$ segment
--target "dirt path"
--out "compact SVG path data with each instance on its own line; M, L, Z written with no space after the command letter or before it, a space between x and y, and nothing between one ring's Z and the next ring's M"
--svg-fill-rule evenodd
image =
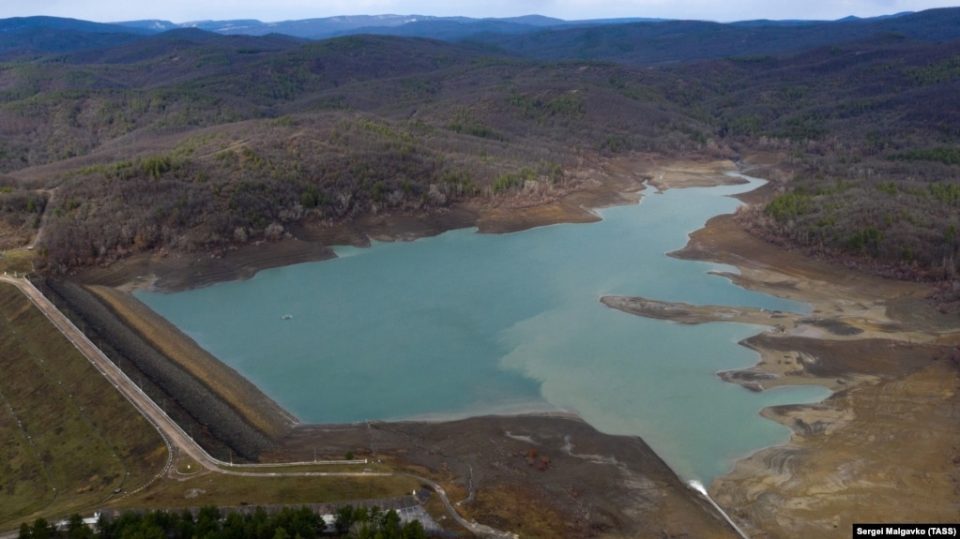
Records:
M32 240L27 246L27 250L33 250L40 241L42 240L51 211L51 207L56 196L57 190L53 189L51 190L40 190L49 195L46 203L44 207L44 211L37 232Z
M169 461L160 475L169 474L175 454L187 456L208 471L228 475L251 477L388 477L396 474L385 472L269 472L255 471L270 467L256 464L242 465L232 465L211 456L198 444L127 376L27 279L0 275L0 281L15 285L123 396L127 398L160 433L168 449ZM430 486L438 495L451 517L464 528L481 537L513 538L517 536L463 518L455 509L441 485L427 478L411 474L400 474L415 479ZM284 464L288 466L307 465L316 466L313 462ZM349 461L366 465L366 460ZM336 464L345 464L339 460Z

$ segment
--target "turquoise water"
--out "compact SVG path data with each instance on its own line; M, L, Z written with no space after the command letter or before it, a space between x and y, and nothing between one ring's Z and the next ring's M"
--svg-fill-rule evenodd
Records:
M732 267L672 259L663 254L684 246L688 234L714 215L732 212L739 203L727 195L753 188L745 185L677 190L646 196L640 205L605 209L599 223L550 226L508 235L483 235L467 228L408 243L376 243L370 248L337 248L338 259L262 271L249 280L171 294L139 292L137 296L306 422L350 422L372 419L447 418L498 412L560 409L576 412L605 433L641 435L682 477L708 482L728 469L734 459L789 437L787 429L757 415L764 405L818 401L829 393L822 387L783 388L758 394L717 379L716 372L755 364L757 354L735 344L759 328L738 324L687 326L633 316L604 307L597 299L606 294L639 295L664 300L803 311L806 306L739 288L707 271Z

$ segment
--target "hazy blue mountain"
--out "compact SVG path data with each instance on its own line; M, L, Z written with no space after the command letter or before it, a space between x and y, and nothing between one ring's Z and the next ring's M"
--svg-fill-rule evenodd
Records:
M148 31L161 32L178 28L181 26L168 20L148 19L143 20L125 21L114 24L126 27Z
M175 23L164 20L142 20L121 22L117 24L145 31L165 31L177 28L195 28L223 34L265 35L275 33L310 39L318 39L353 34L377 34L422 37L455 40L474 34L485 33L504 33L508 34L527 33L554 27L589 26L659 21L659 19L634 18L569 21L535 14L504 18L440 17L413 14L409 15L382 14L384 15L371 15L343 16L272 22L245 19L235 20L212 20Z
M822 22L784 21L751 21L727 24L699 21L670 21L566 28L562 27L515 35L492 35L474 36L473 41L500 48L504 52L539 59L603 60L642 65L739 56L756 56L788 54L823 46L856 41L889 35L929 42L950 40L960 38L960 8L945 8L895 16Z
M0 19L0 60L26 56L84 50L115 46L135 41L149 32L143 29L64 18L37 16Z
M342 33L341 35L357 34L388 35L407 37L420 37L452 41L459 41L479 34L500 35L514 35L532 33L541 30L544 26L535 26L496 19L462 21L454 20L432 20L416 21L393 27L377 26L360 28Z
M342 16L271 22L247 19L229 20L211 20L176 23L155 20L122 22L117 24L143 29L166 30L177 28L195 28L223 34L265 35L275 33L310 39L324 38L349 33L361 28L382 28L396 27L411 23L429 20L464 21L470 19L460 17L442 18L419 15L401 15L386 14L382 15L368 15Z
M790 54L813 48L891 35L924 41L945 41L960 37L960 7L864 19L847 18L836 21L771 21L761 20L726 23L646 19L608 19L588 21L568 21L536 15L499 19L495 18L441 17L414 15L361 15L285 21L269 23L248 19L178 23L162 20L145 20L108 24L49 17L31 17L0 20L0 59L103 50L123 46L155 34L189 29L223 35L257 36L282 35L303 39L321 39L357 34L387 35L436 39L453 42L464 41L495 49L504 54L549 60L569 59L606 61L642 65L720 58ZM113 52L112 57L137 58L143 51L131 54ZM193 36L194 41L206 38Z
M16 17L4 19L0 19L0 34L16 33L40 29L47 29L94 33L125 33L144 34L149 33L148 29L135 27L130 27L120 24L99 23L76 19L44 16L31 16L29 17Z
M602 59L634 63L654 63L748 54L782 54L835 43L865 39L883 33L895 32L925 40L947 39L957 34L957 10L948 8L917 13L907 12L870 18L849 17L835 21L785 20L754 20L725 23L638 18L624 18L569 21L535 14L505 18L443 17L393 14L344 16L270 22L249 19L196 21L184 23L156 20L129 21L117 24L143 32L157 32L180 28L196 28L222 34L265 35L273 33L308 39L320 39L355 34L372 34L430 38L451 41L470 40L500 47L505 51L537 58L553 59L562 58Z
M483 35L495 40L498 35L523 35L563 28L606 27L634 23L643 23L664 22L660 19L645 19L644 18L581 20L568 21L533 15L513 18L459 19L440 19L416 21L393 27L374 27L360 28L347 33L354 34L364 33L416 37L422 37L452 41L464 40Z
M561 25L567 23L565 20L556 18L533 14L529 15L496 19L501 21L531 26L540 26L545 27Z
M196 71L205 71L217 66L229 68L244 64L234 59L254 60L264 55L298 47L307 41L278 34L265 36L223 35L195 28L178 28L165 32L143 37L132 42L104 48L75 51L61 55L62 61L74 64L127 64L145 62L163 58L177 58L177 62L165 62L172 65L150 69L150 76L174 77Z
M831 21L815 20L800 20L790 19L782 20L760 19L755 19L753 20L738 21L729 23L727 23L733 26L746 27L786 26L807 26L827 23Z

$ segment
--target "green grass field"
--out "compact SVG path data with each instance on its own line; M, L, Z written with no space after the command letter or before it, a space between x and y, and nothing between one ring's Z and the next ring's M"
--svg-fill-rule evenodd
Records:
M12 249L0 252L0 272L4 272L24 274L29 273L33 271L33 261L36 256L34 252L26 249L19 248L17 249Z
M17 528L20 523L42 517L55 520L75 512L87 514L100 507L173 508L210 504L225 506L245 504L292 504L343 501L401 496L419 486L416 480L406 477L243 477L204 472L185 480L161 479L133 495L114 494L117 489L128 493L148 483L165 467L167 451L156 431L14 286L0 283L0 490L0 531ZM270 473L322 471L390 471L389 465L372 464L361 466L341 465L285 466L243 471ZM198 472L199 466L184 458L174 464L181 473Z
M14 286L0 283L0 444L0 530L16 528L20 522L41 516L55 518L74 512L90 511L115 497L115 489L130 491L148 483L165 465L167 452L158 433L88 362Z
M417 480L403 476L366 478L362 477L248 477L205 472L195 477L181 481L165 480L158 482L139 494L111 503L109 507L122 508L165 508L172 509L205 505L231 506L252 505L332 503L403 496L420 486Z

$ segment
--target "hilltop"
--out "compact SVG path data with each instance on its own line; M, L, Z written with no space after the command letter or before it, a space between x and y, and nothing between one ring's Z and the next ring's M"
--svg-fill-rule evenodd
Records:
M121 45L144 36L179 30L196 30L224 35L251 36L283 35L299 39L320 40L351 35L387 35L436 39L454 42L475 42L511 54L541 59L598 59L639 64L684 61L738 55L786 53L834 43L851 42L890 33L930 41L949 39L954 35L957 22L956 8L866 18L848 17L836 21L754 20L725 23L636 17L607 19L566 20L538 15L498 18L445 17L418 15L359 15L266 22L253 19L209 20L176 23L165 20L140 20L109 23L98 23L54 17L24 17L0 20L0 49L6 58Z
M738 181L721 175L735 168L769 180L737 214L714 218L675 256L739 267L723 276L742 286L812 305L809 313L722 308L622 298L616 304L638 314L731 322L730 315L771 326L770 332L743 342L762 354L758 366L721 375L754 391L793 382L822 384L838 392L822 403L765 410L795 432L789 446L765 449L742 461L711 493L739 521L773 534L789 529L835 530L871 496L880 515L954 507L956 431L936 428L956 406L956 316L960 295L960 8L874 18L831 21L564 21L536 16L507 19L351 17L269 24L251 20L106 24L42 17L0 20L0 264L6 272L32 273L47 296L198 443L219 458L262 462L370 458L370 469L398 473L391 478L246 477L195 473L190 459L170 460L167 476L121 498L110 497L156 475L164 449L120 395L87 383L90 367L27 300L11 289L0 289L0 325L13 383L0 383L12 414L39 423L57 427L22 438L32 423L4 422L11 460L25 465L4 470L11 501L6 520L101 504L128 507L206 503L244 504L388 497L438 481L467 518L530 535L558 537L606 534L719 535L730 532L717 514L638 438L608 436L571 417L499 416L452 422L359 423L343 426L292 425L288 414L117 285L173 290L249 276L263 268L335 256L330 246L415 238L469 225L491 233L556 223L596 221L592 208L637 201L637 191ZM86 437L114 449L89 460L76 449ZM838 262L901 279L937 282L935 287L867 276L834 264ZM112 412L138 436L125 440L103 425ZM888 434L893 442L862 452L855 441ZM836 479L837 463L855 466L825 495L822 482ZM787 490L800 499L819 492L814 505L784 506ZM435 496L425 505L439 516L448 509ZM43 399L63 389L70 399ZM917 492L912 506L897 498Z
M488 44L517 55L544 60L601 60L640 66L644 65L698 61L731 57L750 57L793 54L819 47L852 43L887 36L895 36L913 41L936 43L955 39L960 25L960 8L944 8L889 17L832 21L754 21L727 23L696 21L667 21L552 29L515 36L477 36L469 41Z
M137 22L126 35L112 33L118 26L43 18L2 21L14 41L25 26L85 35L73 48L39 38L27 55L19 44L0 47L0 56L19 58L0 65L0 154L6 227L13 244L24 241L48 210L41 254L53 269L106 263L143 251L226 249L246 242L295 236L303 226L347 222L382 213L429 214L468 203L497 204L519 196L543 201L581 187L610 158L733 157L754 151L776 151L789 181L769 209L742 218L760 235L779 241L876 263L881 270L911 277L940 278L955 272L955 164L957 68L960 9L942 9L882 18L833 21L752 21L728 24L687 21L617 21L585 27L537 17L492 22L536 27L521 35L486 32L465 40L363 35L316 41L281 35L224 35L196 28ZM403 33L425 22L388 17L379 28ZM362 29L372 18L336 19ZM430 20L431 24L475 24L467 20Z

